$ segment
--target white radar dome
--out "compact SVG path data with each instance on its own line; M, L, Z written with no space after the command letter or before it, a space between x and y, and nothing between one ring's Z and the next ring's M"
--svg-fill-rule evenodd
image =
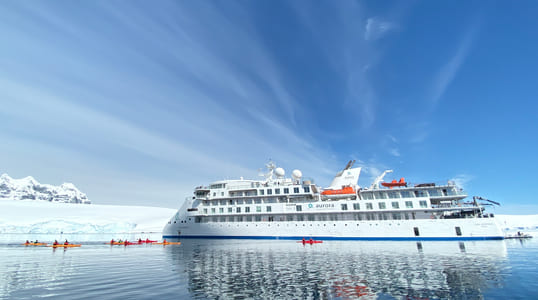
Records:
M285 176L285 170L283 168L279 167L275 169L275 172L276 176L280 178Z
M292 175L293 179L297 180L301 178L302 176L302 172L299 170L296 169L292 171Z

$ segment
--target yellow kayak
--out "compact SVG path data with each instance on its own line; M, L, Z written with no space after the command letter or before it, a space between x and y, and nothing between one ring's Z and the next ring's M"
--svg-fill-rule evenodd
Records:
M153 243L151 244L158 245L179 245L182 243L180 242L155 242L157 243Z
M70 244L66 245L62 244L57 244L59 245L47 245L47 247L59 248L64 247L64 248L71 247L81 247L81 244Z
M24 243L21 245L30 246L45 246L48 244L46 243Z

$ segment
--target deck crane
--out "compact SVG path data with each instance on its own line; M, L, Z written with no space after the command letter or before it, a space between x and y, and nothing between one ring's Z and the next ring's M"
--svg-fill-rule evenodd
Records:
M379 183L383 181L384 176L388 173L392 173L394 171L392 170L385 170L384 172L375 179L370 188L371 189L379 189Z

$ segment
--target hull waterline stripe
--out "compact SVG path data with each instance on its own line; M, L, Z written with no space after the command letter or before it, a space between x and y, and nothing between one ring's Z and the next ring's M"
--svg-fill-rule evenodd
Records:
M447 241L456 240L460 241L465 240L500 240L504 239L504 236L493 236L471 237L338 237L316 236L288 236L284 237L280 236L228 236L194 235L163 235L163 238L184 238L207 239L252 239L297 240L301 240L303 237L308 238L312 237L313 239L320 240L349 240L382 241Z

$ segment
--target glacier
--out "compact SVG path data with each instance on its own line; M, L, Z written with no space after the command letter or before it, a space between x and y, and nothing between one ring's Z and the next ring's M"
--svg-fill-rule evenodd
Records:
M95 204L87 205L44 201L26 200L0 200L0 234L7 234L11 233L18 234L24 233L39 234L91 234L114 233L160 233L167 222L175 213L176 209L142 206L100 205Z

